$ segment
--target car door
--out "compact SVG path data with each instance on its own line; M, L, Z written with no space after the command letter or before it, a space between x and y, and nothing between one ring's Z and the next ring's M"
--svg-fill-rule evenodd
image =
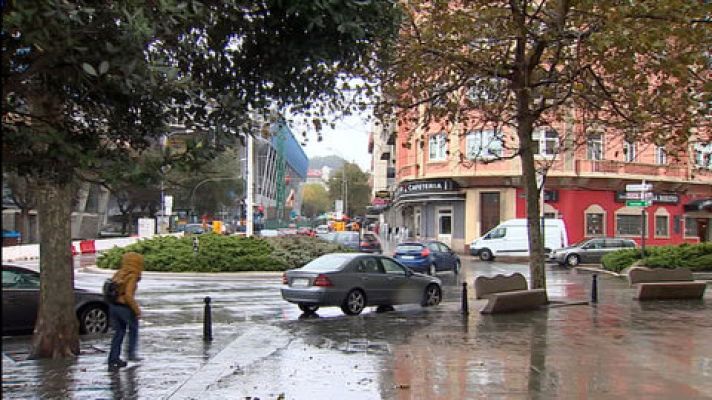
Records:
M407 268L388 258L382 257L380 260L387 279L387 289L385 293L385 297L387 300L387 304L404 304L414 302L415 295L415 291L414 285L408 285L409 276Z
M604 239L594 239L584 245L583 250L585 250L581 252L582 257L581 258L583 263L592 263L599 262L601 258L605 251L605 244Z
M359 279L359 285L366 293L367 300L369 304L385 304L390 282L388 280L381 265L375 257L367 256L357 258L354 262L356 263L355 269L358 273Z
M4 267L2 274L2 299L3 329L12 330L26 330L33 329L37 315L39 298L39 275L30 271Z
M457 259L457 257L453 251L444 243L438 241L438 247L440 248L440 252L441 256L444 261L443 265L450 269L454 269Z

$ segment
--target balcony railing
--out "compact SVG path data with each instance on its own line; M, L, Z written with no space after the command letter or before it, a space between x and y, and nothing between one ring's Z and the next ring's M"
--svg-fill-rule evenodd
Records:
M661 176L686 179L688 178L688 170L684 167L672 165L666 165L631 163L611 160L576 160L576 174L589 173L617 174L622 175L639 175L659 177Z

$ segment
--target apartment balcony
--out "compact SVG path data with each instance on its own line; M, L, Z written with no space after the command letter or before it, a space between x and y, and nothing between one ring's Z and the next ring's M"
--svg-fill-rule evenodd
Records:
M576 175L585 175L596 176L594 175L618 176L627 178L636 177L642 178L647 177L662 180L685 180L689 179L689 172L687 167L674 165L666 165L631 163L612 160L576 160L575 169Z

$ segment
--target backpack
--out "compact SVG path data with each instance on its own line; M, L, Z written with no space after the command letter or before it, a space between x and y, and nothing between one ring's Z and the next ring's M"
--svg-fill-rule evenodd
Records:
M116 304L117 300L119 296L119 284L112 279L106 279L103 285L103 293L105 301L112 304Z

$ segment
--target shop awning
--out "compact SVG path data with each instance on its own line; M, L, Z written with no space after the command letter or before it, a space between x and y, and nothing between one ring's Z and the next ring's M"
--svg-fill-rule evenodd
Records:
M690 202L684 205L684 209L686 212L703 211L707 211L712 212L712 198L708 198L704 199L697 199Z

